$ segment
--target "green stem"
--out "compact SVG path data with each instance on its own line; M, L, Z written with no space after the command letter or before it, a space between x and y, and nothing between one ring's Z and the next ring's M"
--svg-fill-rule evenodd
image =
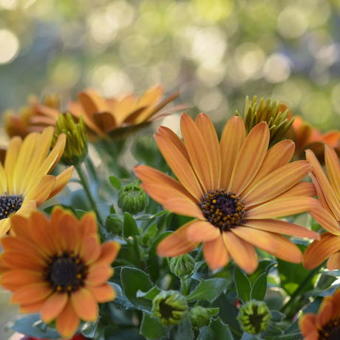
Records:
M313 277L319 270L321 266L318 266L309 272L309 273L305 278L300 284L299 286L294 292L291 296L288 302L281 308L281 312L285 313L290 306L303 290L304 289L306 284L308 284Z
M183 295L188 295L190 290L190 281L191 281L190 277L188 278L180 278L180 282L181 292Z
M80 163L79 165L75 165L76 170L78 174L83 187L86 194L90 203L90 204L96 215L99 223L101 227L101 229L104 225L103 221L98 210L94 199L90 190L90 188L87 179L83 170Z

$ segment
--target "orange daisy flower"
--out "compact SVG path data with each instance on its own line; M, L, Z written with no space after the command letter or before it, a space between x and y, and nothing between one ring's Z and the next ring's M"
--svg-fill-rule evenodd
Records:
M34 96L29 98L27 106L21 109L18 114L9 109L5 114L5 130L8 136L11 137L18 136L24 138L31 132L35 131L40 132L45 128L49 126L54 126L58 117L60 104L59 97L50 95L47 96L40 102L38 98Z
M306 151L306 157L312 167L312 172L311 176L319 199L318 203L311 211L312 216L318 221L322 227L328 231L321 236L321 240L313 242L307 249L304 254L304 264L306 268L311 269L316 267L321 264L324 260L328 259L327 266L329 270L340 269L340 166L339 159L335 151L327 145L325 145L325 162L328 178L323 171L321 166L313 152L309 150Z
M119 250L119 244L115 242L107 242L101 245L97 233L97 226L95 217L93 213L86 213L80 221L71 213L60 208L55 208L49 220L42 212L34 211L28 219L17 215L11 218L13 226L14 235L4 237L1 241L4 251L0 258L0 281L3 287L13 292L11 303L19 304L21 313L40 313L42 319L46 324L55 321L56 328L63 337L70 338L77 331L80 321L95 321L98 316L98 303L110 301L115 298L115 291L106 281L114 274L111 264L116 257Z
M311 313L303 315L299 322L301 332L305 340L336 340L340 339L340 290L338 290L331 296L325 297L321 305L317 314L311 314Z
M283 140L268 150L270 133L266 122L258 123L247 135L243 120L235 115L225 125L220 144L213 124L205 114L199 114L194 122L188 115L184 114L181 119L181 128L183 141L167 127L161 127L156 135L157 144L168 164L177 177L178 181L152 168L143 165L136 167L135 172L142 182L142 186L150 196L170 211L195 218L161 241L158 247L158 255L163 256L176 256L189 252L202 242L205 260L211 269L217 269L227 264L231 258L246 272L251 273L257 268L258 262L255 246L285 260L298 263L302 261L302 255L298 247L280 234L292 235L302 237L318 238L318 234L295 224L272 218L287 216L308 211L313 204L314 189L311 183L301 182L302 178L308 173L310 166L305 160L288 163L294 152L294 143L289 140Z
M110 132L119 128L124 128L139 125L153 121L161 116L160 110L166 106L170 102L177 98L178 94L171 95L161 101L164 91L161 86L156 86L146 91L140 98L130 95L125 96L120 99L112 98L104 98L94 90L90 89L84 91L79 94L79 102L70 102L69 110L72 114L78 117L82 116L86 125L95 136L105 136Z
M11 139L6 153L4 162L0 164L0 237L7 233L10 228L10 215L17 214L27 216L38 206L58 193L65 187L72 175L73 167L69 167L60 174L55 176L49 174L61 158L64 150L66 139L65 135L61 134L56 141L54 147L50 150L54 132L54 128L50 127L39 133L31 133L23 140L19 137L15 137Z

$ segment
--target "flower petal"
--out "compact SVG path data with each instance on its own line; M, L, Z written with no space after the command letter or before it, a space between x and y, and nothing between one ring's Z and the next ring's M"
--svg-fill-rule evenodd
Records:
M55 178L55 184L47 199L49 199L53 197L62 191L72 177L74 169L73 166L71 166L67 168L57 176Z
M91 292L87 289L86 288L82 288L72 294L71 297L72 307L73 305L74 310L79 317L81 319L87 321L94 321L97 319L98 315L98 306L96 301L94 297Z
M94 264L90 267L88 275L86 279L87 284L91 285L92 286L96 286L101 285L107 282L109 278L113 275L113 271L112 267L106 264L98 263L100 264Z
M208 222L204 221L195 221L197 222L191 224L186 230L187 230L187 239L188 239L193 242L198 242L196 243L211 241L216 240L214 239L219 238L221 233L219 229L215 227Z
M328 177L331 185L337 193L337 196L340 200L340 164L339 159L335 151L330 147L326 144L325 145L325 160L327 171Z
M340 268L340 249L339 251L331 255L330 256L327 262L327 268L330 270L339 270Z
M197 243L189 241L187 235L187 230L191 224L196 223L196 221L191 221L184 225L168 236L159 243L157 247L157 255L164 257L170 256L170 257L182 255L191 251L197 246Z
M246 241L240 238L232 232L223 232L222 235L224 242L228 252L231 256L237 265L241 267L245 271L249 274L253 273L256 269L258 265L258 261L256 252L253 246ZM238 229L241 227L236 227L231 230Z
M54 293L45 301L40 312L42 320L46 323L48 323L52 321L62 312L66 305L68 300L68 297L66 293Z
M232 173L229 187L229 191L238 195L244 191L254 178L261 167L267 151L269 142L269 130L267 125L265 122L261 122L252 129L246 138L241 148L238 153Z
M25 286L22 287L14 292L11 299L12 303L21 304L30 304L38 302L47 298L52 292L48 284L44 282L38 282L40 283L35 283Z
M244 141L246 134L244 123L241 117L237 116L232 116L228 121L223 130L221 141L220 143L221 147L221 160L222 164L221 183L221 188L227 189L229 185L232 173L233 168L238 154L241 147Z
M244 224L249 227L257 229L274 233L283 234L298 237L305 237L313 239L319 239L320 235L317 233L299 225L280 220L270 219L255 219L253 220L247 219Z
M336 219L331 214L328 210L321 206L322 205L318 202L311 210L311 214L316 221L321 224L322 227L328 231L335 235L340 235L340 226Z
M314 186L313 183L307 182L300 182L284 193L280 196L281 198L285 197L294 196L306 196L311 197L316 196L316 191Z
M111 264L116 258L121 246L118 242L113 241L109 241L102 244L101 248L101 252L99 257L96 262L96 264Z
M224 266L228 264L230 258L222 237L223 236L221 236L212 241L206 242L205 242L203 246L203 250L204 258L208 265L210 269L215 270Z
M305 337L308 336L310 335L308 334L313 334L314 332L318 332L316 325L316 315L314 314L304 314L299 321L299 326L302 333Z
M0 281L2 286L7 289L12 291L21 287L26 286L32 284L38 283L42 281L42 275L40 272L36 271L21 269L15 269L11 270L8 270L1 274Z
M70 300L69 302L61 313L56 320L56 327L59 333L65 338L71 338L76 332L78 328L80 323L80 319L79 318L75 312L71 302Z
M296 263L300 263L302 260L302 254L298 247L287 239L278 235L264 231L254 229L246 227L240 227L231 229L233 233L257 247L262 249L275 256L286 261Z
M104 285L93 287L88 287L88 288L91 292L96 300L98 302L102 303L111 301L115 299L116 295L116 293L114 289L108 284L104 284Z

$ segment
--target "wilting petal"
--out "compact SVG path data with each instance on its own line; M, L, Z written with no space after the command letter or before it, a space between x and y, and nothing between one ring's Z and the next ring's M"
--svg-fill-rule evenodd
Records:
M270 219L256 219L252 220L248 219L244 224L249 227L261 230L279 234L283 234L298 237L305 237L313 239L319 239L320 235L317 233L299 225L280 220Z
M340 249L340 237L333 235L329 233L326 233L321 236L321 240L315 241L310 245L308 247L304 253L304 266L308 269L312 269L316 267L322 263L326 259L333 254L337 253Z
M257 255L254 247L247 242L243 240L236 235L233 234L233 232L223 232L222 234L224 242L228 252L231 256L237 265L241 267L245 271L249 274L254 272L258 265ZM232 229L232 231L237 229L241 227L237 227Z
M302 262L302 255L298 247L287 239L278 235L271 233L246 227L240 227L231 229L233 233L257 247L262 249L279 258L289 262L298 263Z
M278 196L286 191L291 188L305 177L310 167L307 161L298 161L291 163L289 163L275 170L260 180L258 181L256 185L252 186L252 189L243 195L242 196L245 202L247 207L257 205L272 199Z
M229 256L225 245L222 236L221 236L212 241L206 242L205 242L203 246L203 250L204 258L208 265L210 269L214 270L222 267L228 264L229 260Z
M170 256L170 257L182 255L191 251L197 246L197 242L191 242L189 239L188 241L187 232L188 227L193 223L196 223L196 221L191 221L181 227L161 241L157 247L157 251L158 255L163 257Z
M233 170L229 186L229 191L238 195L244 191L254 178L259 170L262 164L266 154L269 142L269 130L267 125L265 122L261 122L252 129L246 138L241 148L238 153Z
M221 234L220 230L212 225L208 222L204 221L195 221L197 222L191 224L187 229L187 237L190 241L199 243L202 242L212 241L216 239L216 238L220 238L220 234Z

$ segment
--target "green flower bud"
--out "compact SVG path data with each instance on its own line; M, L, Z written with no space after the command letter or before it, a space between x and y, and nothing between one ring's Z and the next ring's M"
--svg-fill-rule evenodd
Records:
M200 306L196 306L191 309L190 313L190 317L193 325L198 328L208 325L212 317L216 316L219 312L219 308L205 308Z
M265 303L261 301L252 300L241 306L237 318L239 322L242 329L246 332L250 334L257 334L266 330L271 320L271 314L269 309Z
M76 165L82 162L86 156L88 151L87 142L87 138L85 126L81 117L77 123L71 114L68 113L64 114L60 114L56 124L54 136L55 142L59 135L63 133L67 136L65 148L62 158L62 162L68 165Z
M161 292L153 299L152 306L152 311L153 315L160 319L161 322L166 325L174 325L179 323L185 316L188 311L188 305L186 300L184 296L179 293L180 292L169 290L171 291L165 291Z
M118 206L124 211L128 212L132 214L136 214L144 210L148 202L148 197L146 194L138 184L132 183L122 188L119 192L118 202Z
M182 278L190 276L193 272L195 265L195 260L189 254L185 254L185 255L174 257L169 259L169 266L171 273L172 273L177 276L177 277Z
M272 145L288 137L289 131L292 124L294 120L291 115L288 108L283 104L262 98L259 100L255 95L250 101L249 97L246 97L246 100L243 114L241 114L242 118L244 119L245 125L248 131L254 127L257 124L263 121L267 122L268 126L270 130L270 144Z

